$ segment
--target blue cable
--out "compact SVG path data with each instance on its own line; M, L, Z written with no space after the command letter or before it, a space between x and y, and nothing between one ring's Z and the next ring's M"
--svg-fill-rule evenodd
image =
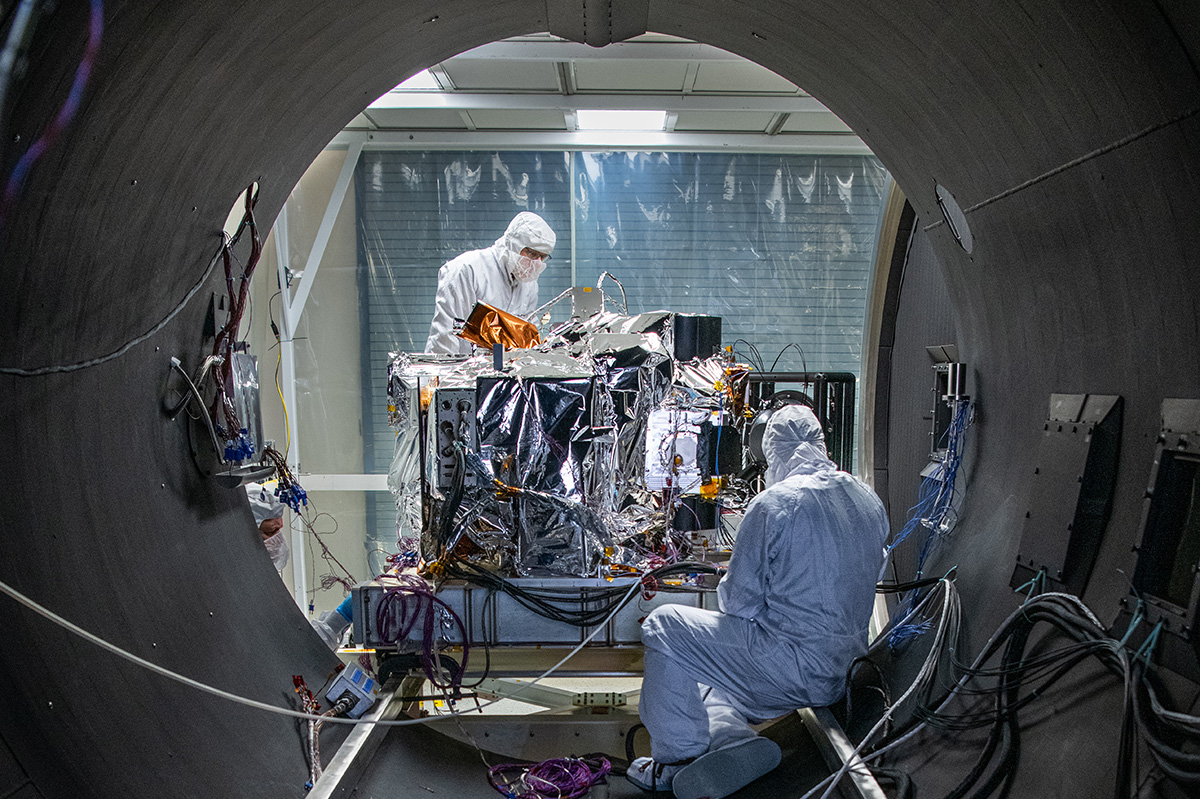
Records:
M939 541L947 537L953 526L953 504L958 495L956 484L957 475L962 459L962 447L968 420L969 401L959 401L955 406L951 421L942 439L946 445L946 453L939 467L923 481L919 490L917 503L911 508L905 525L887 548L888 556L920 526L926 527L926 535L919 551L914 581L922 579L927 561ZM889 635L889 646L894 649L924 632L929 627L924 622L895 627ZM909 613L915 607L919 591L915 589L906 597Z

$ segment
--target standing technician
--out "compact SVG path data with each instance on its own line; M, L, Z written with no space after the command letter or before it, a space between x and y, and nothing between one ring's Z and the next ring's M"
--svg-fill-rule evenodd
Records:
M537 281L555 245L556 234L538 214L522 211L515 216L502 236L490 247L466 252L443 265L439 272L435 309L425 350L430 353L469 354L473 345L455 335L452 328L457 320L465 320L478 301L526 319L537 307L538 293Z
M779 746L752 731L747 720L765 720L800 708L830 705L842 695L848 666L867 649L867 628L889 525L884 507L870 488L829 461L820 424L808 407L786 406L771 417L763 439L767 488L749 504L728 569L718 588L720 612L669 604L652 610L642 625L646 664L639 713L652 738L652 758L638 758L627 771L629 780L645 790L673 790L679 799L721 799L773 769L780 760Z

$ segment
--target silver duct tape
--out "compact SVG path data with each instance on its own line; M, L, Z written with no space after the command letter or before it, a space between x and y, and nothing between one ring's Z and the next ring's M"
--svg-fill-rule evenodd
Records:
M595 574L607 547L612 545L611 537L600 517L584 505L545 492L524 492L516 499L520 518L519 546L516 567L520 576L590 576Z

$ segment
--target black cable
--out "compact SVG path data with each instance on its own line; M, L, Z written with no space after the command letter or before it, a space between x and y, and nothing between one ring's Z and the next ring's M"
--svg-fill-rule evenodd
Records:
M594 626L602 621L628 599L628 586L620 585L582 593L579 589L529 588L517 584L468 561L453 559L446 565L447 576L457 577L493 590L502 591L531 611L550 619L582 627ZM695 592L706 590L693 587L665 585L662 581L673 576L698 573L715 574L719 571L712 564L693 562L679 562L645 573L642 579L649 589L666 593Z
M933 585L941 581L943 577L936 577L903 583L881 583L877 584L875 591L880 594L889 593L901 593L926 587ZM953 569L945 576L949 579L953 579L957 569Z
M879 782L890 782L895 788L893 799L916 799L916 790L911 778L908 774L899 770L876 767L872 767L871 773Z
M756 366L761 372L765 372L765 361L755 345L744 339L734 339L731 347L736 348L737 343L744 343L750 350L751 358L748 358L752 365Z
M787 350L794 347L800 355L802 362L802 371L807 374L806 356L802 348L796 342L791 342L784 346L777 355L772 364L770 370L764 370L773 372L780 359Z
M625 736L625 750L627 761L630 765L636 759L635 744L635 739L637 731L646 729L645 725L641 723L637 723L628 730Z
M452 549L454 543L451 539L454 517L461 506L465 490L465 461L462 447L455 445L454 450L455 461L450 494L443 506L439 522L438 544L447 552Z
M853 716L852 681L855 674L860 666L869 666L874 670L880 682L880 686L869 686L877 689L883 698L885 711L891 708L893 703L886 678L881 667L867 655L863 655L854 659L848 669L845 684L846 707L845 712L846 717L845 728L849 731L852 725ZM890 716L884 728L884 736L886 737L890 728Z

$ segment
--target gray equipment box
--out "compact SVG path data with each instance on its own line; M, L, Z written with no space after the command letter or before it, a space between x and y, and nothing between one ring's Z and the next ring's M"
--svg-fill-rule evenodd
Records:
M579 627L544 617L524 607L509 594L453 580L442 585L436 596L457 614L469 632L470 644L509 647L575 646L590 634L595 627ZM679 604L713 610L717 609L716 590L698 590L694 593L659 592L648 600L636 595L612 618L590 644L614 647L641 645L641 621L653 608L667 604ZM405 641L381 642L377 629L377 614L381 599L390 586L373 581L355 586L352 593L354 643L369 648L414 651L420 649L422 632L419 621ZM639 578L632 577L609 580L597 578L518 578L510 581L524 588L573 589L583 600L615 587L629 589ZM444 647L463 644L457 627L443 610L437 632Z
M439 489L448 489L453 481L455 466L454 445L461 442L470 452L476 449L476 391L472 388L440 389L435 391L433 400L435 408L436 436L437 485ZM475 485L475 475L468 470L464 475L464 485Z

